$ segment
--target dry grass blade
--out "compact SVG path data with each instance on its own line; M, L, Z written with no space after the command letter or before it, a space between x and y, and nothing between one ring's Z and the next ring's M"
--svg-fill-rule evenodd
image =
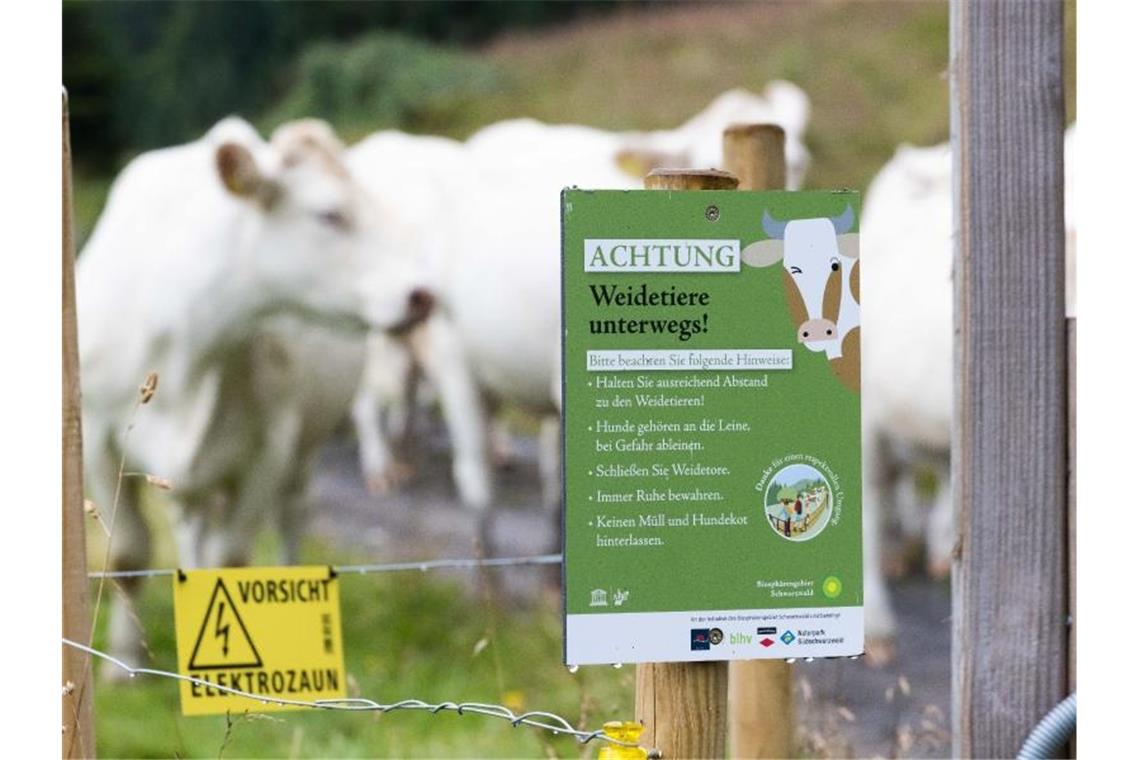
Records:
M836 710L839 715L846 721L851 723L855 722L856 718L855 714L848 708L844 706L839 706Z
M145 476L145 478L147 483L166 491L172 490L173 486L171 481L169 479L149 474Z
M153 371L148 374L143 383L139 388L139 392L140 396L139 401L140 404L147 404L153 397L157 389L158 381L158 373Z
M108 527L103 521L99 510L95 503L89 499L84 499L83 508L85 513L94 521L98 523L106 535L110 540L110 531Z

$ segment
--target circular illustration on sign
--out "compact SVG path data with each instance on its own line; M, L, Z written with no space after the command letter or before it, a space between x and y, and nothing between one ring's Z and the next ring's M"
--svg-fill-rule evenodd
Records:
M783 468L772 478L764 492L764 505L768 524L780 536L790 541L800 542L812 539L819 535L827 526L833 509L833 497L831 487L820 471L810 465L797 463Z

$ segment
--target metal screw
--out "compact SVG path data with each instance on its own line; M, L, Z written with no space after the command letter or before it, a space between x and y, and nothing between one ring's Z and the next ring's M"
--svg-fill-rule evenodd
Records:
M719 219L720 213L719 209L716 205L711 205L706 208L705 215L706 219L711 222L715 222Z

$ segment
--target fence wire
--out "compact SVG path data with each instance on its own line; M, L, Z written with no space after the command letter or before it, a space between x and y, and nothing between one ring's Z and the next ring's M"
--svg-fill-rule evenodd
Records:
M461 558L379 564L334 565L329 567L335 574L367 574L391 572L419 571L423 572L445 569L471 569L487 567L503 567L553 565L562 564L562 554L547 554L524 557L490 558ZM145 578L178 575L180 568L158 568L153 569L89 572L88 579Z
M111 664L127 673L132 678L138 675L155 676L199 685L256 701L262 704L275 704L324 710L335 710L353 712L376 712L385 713L403 710L426 711L433 714L451 710L459 715L474 714L505 720L513 727L524 725L549 731L556 735L571 736L585 745L596 738L617 746L638 747L636 743L625 742L607 735L602 729L591 731L579 730L563 717L546 711L528 711L517 714L505 705L476 702L446 702L431 703L416 699L407 699L385 704L366 698L348 698L307 701L276 697L248 692L185 675L159 669L132 666L108 654L64 637L62 643Z

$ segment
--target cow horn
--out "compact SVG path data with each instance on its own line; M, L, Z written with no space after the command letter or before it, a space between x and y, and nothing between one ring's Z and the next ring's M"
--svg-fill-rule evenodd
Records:
M762 223L762 227L766 235L771 239L783 239L787 222L778 221L772 218L766 209L763 211Z
M844 212L837 217L832 217L831 220L835 228L837 235L842 235L848 233L854 225L854 214L852 206L849 204Z

